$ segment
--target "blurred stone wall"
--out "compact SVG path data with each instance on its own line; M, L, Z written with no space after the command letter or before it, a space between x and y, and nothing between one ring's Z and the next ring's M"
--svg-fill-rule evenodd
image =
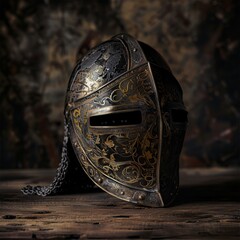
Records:
M240 136L240 84L240 1L228 0L177 0L172 1L154 0L126 0L122 1L114 0L84 0L80 1L38 0L0 0L0 105L1 109L0 122L1 127L0 146L0 168L23 168L56 167L60 158L63 132L63 108L66 88L69 77L76 61L92 47L118 33L126 32L157 49L166 59L183 88L185 104L189 113L189 126L180 162L182 167L225 166L240 166L240 152L239 148Z

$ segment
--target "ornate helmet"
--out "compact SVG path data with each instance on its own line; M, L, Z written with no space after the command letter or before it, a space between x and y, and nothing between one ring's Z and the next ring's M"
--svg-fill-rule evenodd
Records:
M56 183L49 186L53 189L27 186L22 192L27 193L31 192L46 195L63 191L63 186L67 181L66 169L70 169L71 162L74 154L69 158L71 145L82 168L91 180L98 186L110 194L123 200L147 206L158 207L169 205L177 193L179 182L179 156L181 151L187 124L187 113L183 104L181 87L172 74L170 69L159 53L149 46L125 34L120 34L94 48L83 58L77 64L70 78L67 92L65 110L65 139L62 159L55 183L61 180L58 189L53 188ZM61 170L66 162L65 171Z

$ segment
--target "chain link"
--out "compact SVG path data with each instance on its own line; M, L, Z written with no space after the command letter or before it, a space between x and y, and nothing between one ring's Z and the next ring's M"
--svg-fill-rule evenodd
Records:
M94 187L93 183L89 180L81 168L77 160L72 148L71 143L69 140L69 128L65 118L64 123L64 135L62 151L61 157L61 161L57 170L56 175L52 183L48 186L34 186L28 185L21 189L22 193L26 195L36 195L43 196L54 195L62 193L76 192L83 189L91 189Z

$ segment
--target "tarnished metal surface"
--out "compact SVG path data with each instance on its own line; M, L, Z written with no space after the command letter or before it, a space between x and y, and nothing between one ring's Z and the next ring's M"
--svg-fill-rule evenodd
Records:
M167 71L169 69L162 60L160 56L150 56L155 58L153 63L148 63L140 44L130 36L123 34L115 37L111 40L93 49L77 66L70 81L67 97L66 108L66 116L70 122L70 137L76 154L83 168L87 174L96 184L109 193L124 200L149 206L164 206L170 203L176 194L178 186L178 159L182 144L185 129L179 134L174 134L176 130L171 122L168 123L167 115L171 114L171 108L164 109L167 103L174 101L174 108L184 109L181 99L182 94L181 89L176 80L165 82L160 73L160 78L155 80L152 72ZM139 112L142 120L137 124L128 123L129 119L123 119L117 123L112 114L130 114L134 112ZM161 148L164 140L168 143L177 136L181 142L175 146L165 146L165 150ZM100 120L107 117L110 122L100 122L96 125L90 125L90 118L98 116ZM160 172L162 156L170 158L164 173ZM110 56L114 56L113 48L106 48L112 44L118 45L116 61L112 61ZM108 76L105 74L110 70L105 66L110 66L113 73ZM122 70L127 67L126 71L120 74L118 67ZM113 78L114 71L118 71L119 75ZM161 187L164 192L164 203L161 194ZM151 68L151 64L156 65L160 69ZM173 85L171 90L167 89L168 84ZM166 155L169 151L176 156ZM163 138L163 129L167 132ZM121 57L127 62L121 62ZM164 108L161 112L160 104ZM84 75L87 70L90 74ZM169 71L167 77L172 75ZM165 178L160 177L161 173ZM159 86L155 86L157 81ZM122 44L121 48L118 43Z
M49 187L34 187L28 186L21 191L26 194L37 194L43 196L67 192L78 184L76 173L83 174L74 164L76 157L85 172L94 183L110 194L123 200L142 205L156 207L162 207L170 204L176 196L179 183L179 156L181 151L187 123L187 116L182 99L182 91L180 86L162 57L153 49L147 45L137 41L129 35L123 34L115 37L111 40L101 44L89 52L76 66L70 79L66 98L65 113L65 133L61 163L54 181ZM79 190L92 185L84 181L79 184ZM70 154L73 147L76 156Z
M138 190L144 189L156 195L155 191L158 189L157 171L158 159L160 159L160 111L158 105L157 96L153 89L154 89L150 71L148 64L145 64L128 72L121 77L115 80L94 94L83 100L70 111L70 115L72 123L71 139L73 142L76 152L83 167L89 176L101 187L106 190L107 181L117 182L118 186L107 191L119 197L142 203L144 199L140 199L134 200ZM141 111L142 117L142 123L135 125L120 125L107 127L103 126L89 126L89 120L90 116L95 115L128 112L135 110ZM127 187L136 189L127 195L127 191L123 190ZM161 201L158 197L155 204L162 205ZM147 194L142 193L142 198ZM151 201L145 205L151 205Z

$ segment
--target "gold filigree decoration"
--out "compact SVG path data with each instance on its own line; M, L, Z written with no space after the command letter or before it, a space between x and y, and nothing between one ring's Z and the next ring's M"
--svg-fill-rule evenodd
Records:
M78 108L73 111L74 126L77 130L78 138L88 158L95 167L106 175L112 178L128 185L149 189L153 189L156 185L156 176L158 156L159 138L159 113L157 107L156 97L154 93L147 65L144 65L134 71L110 84L83 102ZM113 132L108 129L102 129L97 133L89 128L85 119L89 110L99 109L103 106L123 106L128 107L129 103L139 106L145 109L145 119L141 126L137 126L131 131L126 127L121 126L120 130Z

